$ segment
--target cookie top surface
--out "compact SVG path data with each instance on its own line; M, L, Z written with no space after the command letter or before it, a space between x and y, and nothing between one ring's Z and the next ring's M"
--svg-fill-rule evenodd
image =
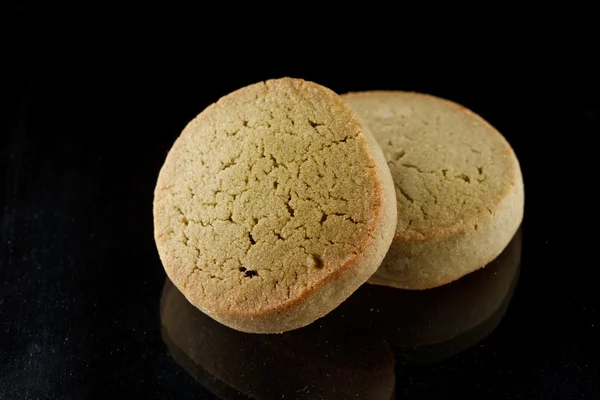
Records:
M511 147L499 132L475 113L453 102L425 94L395 91L373 91L344 94L342 98L354 109L365 122L381 146L394 179L398 209L398 223L396 229L396 239L407 240L420 240L442 235L456 233L462 229L471 230L478 220L486 221L495 209L519 182L520 172L518 161Z
M160 172L155 192L154 207L155 237L163 265L173 282L204 312L256 315L294 303L349 269L357 267L354 260L378 231L382 216L382 197L387 192L381 185L393 185L382 177L373 157L375 142L351 109L333 92L319 85L298 79L285 78L254 84L229 94L207 108L188 124L171 149Z

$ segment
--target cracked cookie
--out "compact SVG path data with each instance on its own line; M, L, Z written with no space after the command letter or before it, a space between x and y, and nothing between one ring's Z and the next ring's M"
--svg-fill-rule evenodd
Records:
M304 326L332 311L377 270L393 238L397 219L394 185L382 151L371 134L339 96L325 87L298 79L284 78L254 84L231 93L208 107L187 125L169 152L159 175L154 196L155 239L162 263L169 277L192 304L214 319L237 330L256 333L279 333Z
M347 93L342 97L363 119L384 151L395 185L398 213L398 220L395 236L389 251L381 266L369 282L407 289L425 289L440 286L455 280L486 265L503 251L517 230L523 218L524 196L523 182L519 163L511 147L499 132L478 115L453 102L424 94L387 91Z

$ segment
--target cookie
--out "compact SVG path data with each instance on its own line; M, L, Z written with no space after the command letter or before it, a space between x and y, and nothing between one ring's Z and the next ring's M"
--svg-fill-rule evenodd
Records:
M374 138L356 115L338 95L321 85L297 79L284 78L254 84L231 93L208 107L187 125L169 152L159 175L154 196L155 239L161 260L168 276L192 304L214 319L237 330L255 333L278 333L302 327L327 314L344 300L377 270L394 236L396 220L396 203L393 182L383 154Z
M343 97L365 122L382 147L394 180L397 199L398 219L395 236L389 252L378 271L368 282L406 289L428 289L449 283L487 264L502 252L519 227L523 217L524 199L523 181L518 160L509 144L497 130L475 113L453 102L425 94L387 91L348 93Z

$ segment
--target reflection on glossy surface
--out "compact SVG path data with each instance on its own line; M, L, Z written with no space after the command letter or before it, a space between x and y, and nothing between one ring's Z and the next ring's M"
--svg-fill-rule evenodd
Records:
M394 346L418 346L441 343L466 333L500 314L501 318L516 284L521 255L521 234L520 229L502 254L485 267L450 284L432 289L421 291L411 291L376 285L364 285L328 317L340 319L349 317L357 323L355 329L360 330L362 335L372 335L384 339Z
M485 268L449 285L425 291L408 291L373 285L364 285L336 310L307 327L278 335L262 335L242 333L221 325L192 306L170 281L166 281L161 302L161 317L163 337L174 358L204 386L221 398L279 399L284 398L350 398L391 399L394 392L394 365L437 361L456 354L483 339L498 325L506 310L516 283L521 252L521 236L519 231L504 252Z
M233 330L213 320L193 307L171 282L167 281L164 289L161 310L161 318L163 325L163 338L175 359L202 384L221 398L240 398L240 394L259 399L280 399L349 398L392 399L394 385L394 357L390 348L384 341L367 341L354 338L347 340L319 340L318 333L310 329L298 330L279 335L248 334Z

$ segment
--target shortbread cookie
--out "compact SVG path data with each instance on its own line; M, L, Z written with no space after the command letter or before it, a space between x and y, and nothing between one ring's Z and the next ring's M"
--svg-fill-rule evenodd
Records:
M415 93L375 91L347 94L343 97L363 119L383 149L395 183L398 211L398 222L392 246L380 268L368 282L408 289L426 289L449 283L487 264L502 252L520 225L523 216L524 198L523 183L519 163L511 147L498 131L476 114L458 104L432 96Z
M252 85L229 94L207 108L188 124L171 149L159 174L154 201L155 238L161 259L168 276L192 304L219 322L238 330L257 333L278 333L307 325L335 308L374 273L384 257L394 235L396 220L396 204L393 182L382 152L375 140L356 115L334 92L317 84L296 79L285 78Z

